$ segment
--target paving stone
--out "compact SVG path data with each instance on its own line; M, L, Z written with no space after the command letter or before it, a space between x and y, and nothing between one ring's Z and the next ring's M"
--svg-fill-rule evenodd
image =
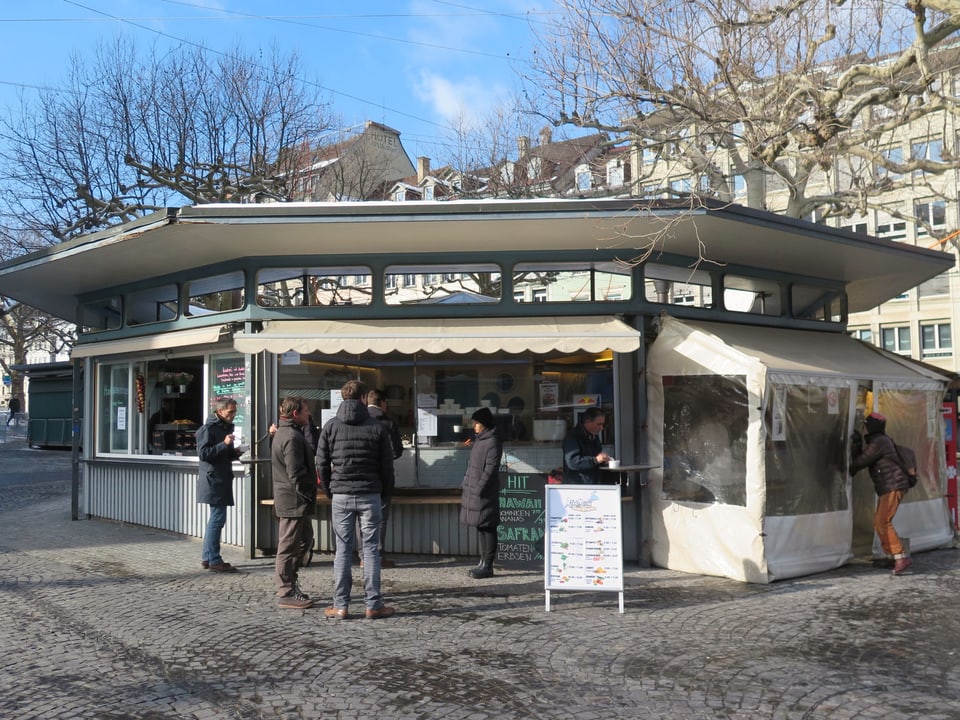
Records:
M318 602L310 611L278 610L273 593L273 560L246 558L240 549L225 547L225 559L243 569L236 575L217 575L198 568L199 540L100 520L70 521L69 453L38 450L10 441L0 444L0 649L0 718L195 718L377 718L381 720L532 718L795 719L879 720L960 717L960 615L955 608L960 586L960 552L948 549L918 554L915 574L897 579L860 562L820 575L759 586L656 569L626 568L625 614L618 613L616 593L551 593L552 612L545 613L541 571L502 570L491 580L474 581L465 574L476 560L399 556L398 567L384 570L384 592L399 614L376 623L355 617L363 605L355 601L353 619L333 623L322 616L332 588L332 557L320 556L302 573L301 584ZM355 572L356 598L362 597L361 577Z

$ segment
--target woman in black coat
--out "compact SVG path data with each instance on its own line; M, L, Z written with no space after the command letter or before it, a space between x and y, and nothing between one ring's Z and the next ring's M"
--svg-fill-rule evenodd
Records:
M492 412L483 406L472 415L475 436L472 442L468 466L463 480L460 519L463 524L477 528L481 556L479 564L468 573L476 579L493 577L493 564L497 549L497 528L499 524L499 471L502 455L502 443L495 433L496 425Z

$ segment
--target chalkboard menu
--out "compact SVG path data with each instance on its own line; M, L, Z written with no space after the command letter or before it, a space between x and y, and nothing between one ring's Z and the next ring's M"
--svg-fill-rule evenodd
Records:
M237 403L237 414L234 419L235 428L242 429L246 427L247 388L245 358L241 355L230 354L211 356L210 372L211 386L211 399L222 397L228 397L234 399ZM242 441L243 445L248 445L247 438L243 436Z
M498 562L506 566L517 567L540 567L544 557L544 490L546 483L546 474L501 474L499 503L500 507L500 524L498 530Z
M561 484L548 486L545 507L547 515L546 537L545 588L550 589L623 591L621 499L619 486Z

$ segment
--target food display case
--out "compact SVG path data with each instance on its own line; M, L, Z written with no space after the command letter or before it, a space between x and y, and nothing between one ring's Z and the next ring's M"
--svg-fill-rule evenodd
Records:
M192 421L176 421L168 424L158 424L154 427L152 441L154 448L161 454L183 455L196 453L196 440L195 436L198 425Z

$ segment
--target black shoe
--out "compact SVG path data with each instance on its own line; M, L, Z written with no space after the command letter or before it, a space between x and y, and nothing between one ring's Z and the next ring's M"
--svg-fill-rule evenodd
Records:
M494 576L494 574L492 566L478 566L469 570L469 575L475 579L486 579Z

